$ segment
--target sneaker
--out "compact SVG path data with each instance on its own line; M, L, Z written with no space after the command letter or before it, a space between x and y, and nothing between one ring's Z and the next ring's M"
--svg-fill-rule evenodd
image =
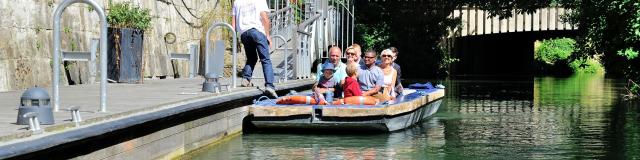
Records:
M272 98L276 98L278 97L276 92L274 91L276 90L271 87L266 87L264 91L264 94L271 97Z
M241 83L241 87L253 87L254 86L253 83L250 82L250 80L246 79L243 78Z

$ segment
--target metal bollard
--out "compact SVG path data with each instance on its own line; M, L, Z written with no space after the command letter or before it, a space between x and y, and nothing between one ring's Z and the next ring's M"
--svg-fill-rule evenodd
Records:
M30 112L23 115L24 118L28 118L29 120L29 130L30 130L37 134L42 132L40 125L40 123L37 117L38 117L38 113L34 112Z
M72 106L67 109L67 110L71 112L72 120L73 122L77 123L82 122L82 119L80 115L79 111L81 107L79 106Z

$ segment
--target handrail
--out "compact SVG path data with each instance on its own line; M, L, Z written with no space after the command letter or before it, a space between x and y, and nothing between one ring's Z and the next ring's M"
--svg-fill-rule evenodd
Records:
M212 30L218 27L225 27L229 29L232 33L233 40L232 49L233 53L232 54L232 71L232 88L236 88L237 78L236 65L237 67L237 36L234 29L230 24L222 22L216 22L209 28L206 34L206 39L205 50L206 48L205 55L205 74L209 73L208 72L209 66L209 56L210 48L209 50L210 44L210 35Z
M283 36L279 35L273 35L270 37L274 38L278 38L282 40L285 45L283 46L285 47L284 52L285 52L284 59L284 64L283 68L284 72L284 82L287 82L288 78L288 74L287 70L288 66L288 57L289 55L286 43L287 43L287 41Z
M278 14L283 13L281 12L286 12L288 10L292 9L291 6L287 6L287 7L280 9L269 14L269 18L272 18Z
M60 104L59 90L60 60L61 49L60 30L60 21L62 14L66 8L72 4L77 3L83 3L91 5L97 13L99 17L100 21L100 52L101 50L100 59L101 72L100 91L100 112L106 112L106 109L107 75L107 26L108 26L103 8L97 3L93 0L65 0L58 6L54 12L53 27L53 44L54 48L53 55L53 82L52 86L53 94L53 99L54 111L58 112Z
M299 26L298 24L297 32L307 35L311 35L312 34L307 32L306 33L305 28L311 24L316 20L321 17L322 14L320 12L316 12L316 13L313 17L306 20L302 23Z

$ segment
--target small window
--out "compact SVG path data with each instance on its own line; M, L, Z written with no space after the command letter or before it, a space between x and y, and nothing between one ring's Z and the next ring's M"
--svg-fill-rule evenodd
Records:
M31 106L31 100L25 99L23 99L21 103L21 106Z
M49 99L43 99L42 101L41 99L41 104L44 105L49 105L50 101Z
M31 104L32 102L32 106L39 106L40 102L39 104L39 100L32 100Z

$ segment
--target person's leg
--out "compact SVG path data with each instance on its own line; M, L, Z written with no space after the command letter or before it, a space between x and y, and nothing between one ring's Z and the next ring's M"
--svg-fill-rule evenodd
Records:
M273 84L274 82L274 76L273 72L272 63L270 59L269 47L269 43L267 37L262 33L257 31L253 33L255 33L256 47L262 66L265 79L265 87L275 88Z
M251 32L256 30L251 30L244 32L241 36L241 41L244 47L245 54L247 59L244 68L243 67L242 77L247 80L250 81L252 76L253 70L254 67L257 62L256 45L255 41L251 33Z

